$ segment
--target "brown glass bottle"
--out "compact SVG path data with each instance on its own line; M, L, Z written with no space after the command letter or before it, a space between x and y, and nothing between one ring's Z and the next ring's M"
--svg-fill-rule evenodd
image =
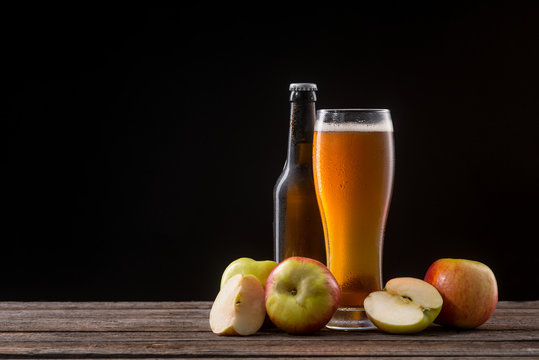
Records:
M290 100L291 104L290 121L290 127L287 158L283 171L279 177L274 188L274 246L275 260L279 262L289 257L300 256L312 258L326 264L326 255L323 228L315 191L313 174L312 157L313 136L316 113L315 105L317 88L316 84L304 83L290 84Z

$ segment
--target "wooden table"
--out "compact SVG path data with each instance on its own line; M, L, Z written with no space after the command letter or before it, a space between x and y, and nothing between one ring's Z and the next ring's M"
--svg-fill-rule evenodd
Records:
M504 357L519 358L539 358L539 301L525 302L500 302L497 309L489 321L477 329L464 331L434 326L416 335L388 335L375 330L363 332L342 332L323 330L310 336L294 336L286 334L277 329L267 329L248 337L226 337L214 335L209 328L208 319L211 302L29 302L0 302L0 358L183 358L188 357L227 358L266 358L289 357L305 358L314 357L325 358L350 357L403 358L415 357L430 358L462 357L483 359Z

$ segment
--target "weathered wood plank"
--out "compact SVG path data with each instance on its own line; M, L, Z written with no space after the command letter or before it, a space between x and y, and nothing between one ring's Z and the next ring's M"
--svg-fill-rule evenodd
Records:
M0 302L0 310L46 310L89 309L124 309L128 310L133 309L211 309L212 301L164 302L131 302L127 301L111 302L48 302L44 301L30 302L23 302L11 301L9 302ZM539 309L539 300L533 301L524 301L520 302L514 301L500 301L497 306L497 309Z
M354 356L383 358L396 356L433 358L459 356L491 358L496 357L539 357L539 301L526 304L502 302L489 321L476 330L457 330L435 325L420 333L406 336L385 334L377 330L362 332L339 332L324 329L313 336L291 336L275 328L265 329L251 337L220 337L210 332L208 321L211 302L179 302L53 303L0 303L0 358L12 357L35 358L130 358L149 358L154 356L179 357L254 357L259 358L286 357L320 357Z
M78 316L82 315L91 317L100 316L105 314L114 316L114 314L130 314L133 316L146 316L149 314L159 314L164 312L168 312L172 314L184 314L193 317L208 317L210 309L158 308L153 309L149 308L93 308L85 309L67 308L65 309L0 309L0 315L10 316L19 314L23 316L26 314L33 314L36 316L60 316L64 314L67 316ZM496 316L523 316L539 317L539 309L514 309L503 308L495 310Z
M508 341L490 342L486 343L481 341L466 341L455 343L442 341L432 342L424 342L419 347L417 343L405 340L395 341L372 342L355 340L309 341L299 338L292 342L285 342L238 338L230 338L225 341L167 341L107 341L91 343L71 342L13 342L4 344L0 349L0 356L9 356L13 355L61 357L70 356L107 356L111 357L156 355L161 356L220 356L224 354L231 356L338 356L459 356L467 355L492 356L539 356L539 343L527 341L514 342Z
M338 358L360 358L366 360L409 360L412 358L408 356L360 356L344 357L338 356ZM497 356L458 356L458 360L499 360L504 358ZM335 360L336 356L326 357L327 356L306 357L302 357L294 356L290 358L297 360L316 359L318 360L331 359ZM436 360L445 359L448 357L442 356L414 356L413 359L416 360ZM278 358L273 356L269 357L264 356L260 357L241 357L242 360L246 360L249 359L253 360L268 359L274 359ZM524 356L510 356L511 360L530 360L530 357ZM213 357L212 355L211 359L230 359L230 357ZM187 359L184 357L180 358L172 358L173 359ZM168 357L167 357L167 359L172 359Z
M64 310L6 310L0 311L0 331L209 331L209 311L173 310L154 310L142 309L140 310ZM492 317L479 329L500 330L539 330L539 316L535 314L524 314L505 316L502 311L496 310Z
M313 357L293 356L286 358L292 358L295 360L313 360L311 359L323 360L341 358L360 358L366 360L409 360L412 358L408 356L361 356L357 355L352 357L344 356L317 356ZM21 355L19 356L10 356L7 358L18 359L34 360L41 359L55 359L60 358L63 360L86 360L105 359L111 359L107 356L104 357L92 355L88 356L89 357L81 356L74 357L68 356L55 357L43 356L38 357ZM219 356L203 357L214 359L229 360L232 358L240 358L243 360L261 360L270 359L274 360L281 357L267 355L269 356L240 357L236 356L232 357ZM458 356L458 360L498 360L503 359L506 357L492 356ZM163 356L158 358L149 355L147 356L127 357L119 356L121 357L115 356L114 360L138 360L142 359L147 360L163 360ZM445 359L448 357L442 356L414 356L413 360L436 360ZM183 356L179 357L173 356L166 356L166 360L173 360L198 359L202 356ZM533 357L523 356L511 356L510 360L528 360L533 359Z
M261 360L270 359L274 360L280 358L291 358L295 360L313 360L311 359L323 360L341 358L360 358L363 360L409 360L412 358L408 356L361 356L357 355L352 357L346 356L314 356L308 357L298 356L282 357L267 355L269 356L256 356L252 357L248 356L235 356L231 357L221 356L202 357L214 359L229 360L232 358L240 358L243 360ZM87 357L85 356L60 356L56 357L42 356L37 357L24 355L16 356L9 356L6 358L15 359L24 359L28 360L47 359L77 360L106 359L110 360L111 356L97 356L93 354ZM458 356L458 360L498 360L503 359L506 357L492 356ZM113 360L138 360L142 359L147 360L163 360L163 356L158 358L151 355L131 357L115 356ZM414 356L413 360L436 360L445 359L448 357L442 356ZM174 356L166 356L166 360L193 359L200 359L201 356L182 356L178 357ZM510 360L529 360L534 357L522 356L511 356Z
M523 309L527 308L528 309L539 309L539 300L536 300L532 301L502 301L498 302L497 307L498 308L502 309L502 308Z
M264 338L268 341L284 342L289 341L295 341L299 338L305 341L349 340L368 341L406 340L411 342L438 341L470 341L474 340L487 342L498 341L539 341L539 331L513 330L515 331L505 330L494 331L477 329L465 331L453 330L437 326L433 326L420 333L409 335L402 335L386 334L378 331L358 332L343 332L328 330L322 330L314 335L301 337L289 335L277 329L259 331L256 335L244 339L247 340ZM172 332L168 331L160 332L126 331L116 332L8 332L0 333L0 347L6 342L60 342L71 341L90 342L113 341L203 341L229 341L230 337L219 336L207 331L195 332Z

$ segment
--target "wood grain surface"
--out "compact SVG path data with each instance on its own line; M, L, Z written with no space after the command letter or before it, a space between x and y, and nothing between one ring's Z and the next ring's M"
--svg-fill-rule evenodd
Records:
M539 301L524 302L500 302L495 312L488 322L474 330L460 330L433 325L421 333L410 335L389 335L376 330L360 332L343 332L324 329L314 334L305 336L289 335L275 328L267 328L250 337L231 337L217 336L210 331L208 320L211 302L0 302L0 359L15 358L113 358L117 359L148 358L312 358L361 357L383 359L413 358L424 359L456 357L480 359L503 358L539 358Z

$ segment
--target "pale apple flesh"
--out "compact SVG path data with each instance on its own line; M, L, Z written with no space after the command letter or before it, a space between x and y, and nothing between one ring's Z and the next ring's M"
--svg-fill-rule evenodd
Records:
M220 288L222 288L228 280L232 277L237 274L244 274L242 275L251 274L256 276L261 283L264 288L268 277L271 272L278 264L274 261L269 260L257 261L253 259L245 257L242 257L230 263L224 271L221 279Z
M383 291L372 292L364 301L364 307L368 317L375 326L384 331L391 333L415 333L423 330L431 324L439 313L442 307L443 301L441 296L436 289L431 285L422 280L407 277L393 279L387 282L386 286Z
M212 306L210 313L210 327L213 332L220 335L251 335L255 333L262 327L266 314L264 294L264 289L258 279L253 275L246 275L238 274L230 278L218 294Z

